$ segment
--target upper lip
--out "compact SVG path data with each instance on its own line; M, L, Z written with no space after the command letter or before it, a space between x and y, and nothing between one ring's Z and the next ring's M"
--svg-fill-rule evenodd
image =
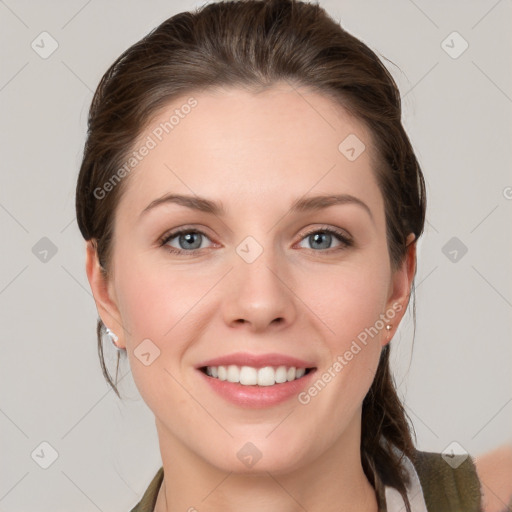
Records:
M269 366L277 367L281 366L301 368L314 368L316 364L304 360L282 354L275 353L261 354L254 354L238 352L207 360L197 365L197 369L209 366L226 366L230 365L247 366L258 368Z

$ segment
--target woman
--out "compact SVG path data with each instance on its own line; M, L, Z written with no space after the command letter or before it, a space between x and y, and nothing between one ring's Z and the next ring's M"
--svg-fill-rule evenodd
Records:
M102 359L102 335L106 332L121 351L126 351L136 385L155 417L163 464L134 511L207 510L297 510L418 511L481 510L481 488L471 456L449 465L440 454L417 451L389 369L389 345L408 306L416 270L416 244L424 229L426 200L423 175L401 121L400 95L395 83L373 51L345 31L317 5L288 0L217 2L170 18L119 57L102 78L92 102L87 140L77 186L77 220L87 244L86 270L99 313L98 344ZM101 358L104 375L118 392Z

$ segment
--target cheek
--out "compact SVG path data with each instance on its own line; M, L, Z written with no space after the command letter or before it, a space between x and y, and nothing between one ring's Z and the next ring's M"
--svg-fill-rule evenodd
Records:
M212 313L212 308L205 295L214 286L217 276L200 272L186 272L182 269L159 267L146 261L134 257L117 262L116 271L116 286L119 308L125 329L125 340L133 376L141 394L148 403L157 403L159 394L166 389L178 403L181 399L181 390L171 376L179 376L183 366L191 363L187 357L189 347Z
M376 258L373 264L363 263L333 267L324 273L318 272L310 278L300 293L309 299L307 304L315 314L310 316L317 321L316 328L324 333L326 356L323 369L319 372L318 378L326 382L327 392L315 407L329 407L337 421L344 421L347 411L357 406L362 400L370 387L376 372L382 347L381 341L386 332L381 316L385 312L385 308L390 277L387 266L380 260ZM317 387L322 390L321 382Z
M187 331L193 318L194 306L204 293L204 289L199 280L191 280L184 278L180 272L164 272L142 262L126 258L116 266L116 289L118 293L118 304L126 332L125 342L131 370L135 384L141 396L150 409L157 415L163 410L175 411L178 407L184 415L189 414L193 404L178 382L181 381L179 365L188 345Z
M334 266L322 272L313 273L302 281L300 295L307 298L306 304L324 324L324 328L332 349L341 349L364 330L374 325L384 311L389 284L389 274L385 265L376 262L375 264Z
M345 426L348 420L360 405L372 383L377 369L382 347L381 341L386 332L381 316L385 311L385 307L389 282L386 267L381 264L373 266L344 266L337 269L331 269L327 274L317 273L310 280L308 288L303 288L301 294L310 289L308 305L315 314L316 328L324 333L323 340L326 349L326 356L323 360L323 367L319 369L317 378L303 397L301 403L310 403L319 416L326 415L337 427L332 432L338 432L338 427Z
M116 268L116 288L118 292L118 304L127 332L127 343L135 345L145 338L153 339L157 345L172 337L172 333L180 327L180 323L193 309L199 298L204 294L208 282L196 276L190 278L179 269L169 271L164 268L158 269L146 262L125 260Z

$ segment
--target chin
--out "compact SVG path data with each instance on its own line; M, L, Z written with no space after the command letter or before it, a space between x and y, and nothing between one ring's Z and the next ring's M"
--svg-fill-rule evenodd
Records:
M307 445L306 440L302 445L294 446L288 444L284 446L282 442L278 443L269 442L269 440L262 438L260 442L254 435L254 441L247 440L229 443L230 446L222 448L220 452L214 453L207 459L209 463L225 472L231 472L241 474L266 474L269 472L273 474L286 473L296 470L305 464L303 451L303 447ZM229 454L234 454L234 456L229 456Z

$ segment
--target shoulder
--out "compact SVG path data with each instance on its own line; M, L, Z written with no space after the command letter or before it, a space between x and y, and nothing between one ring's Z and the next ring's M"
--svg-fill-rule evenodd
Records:
M499 512L505 510L512 510L512 442L499 445L490 451L485 452L478 455L474 458L477 473L482 484L483 494L483 507L486 512Z
M470 455L448 455L440 453L416 450L411 460L418 475L423 492L426 506L429 512L448 512L452 511L477 512L482 512L482 504L481 483L478 477L473 459Z

